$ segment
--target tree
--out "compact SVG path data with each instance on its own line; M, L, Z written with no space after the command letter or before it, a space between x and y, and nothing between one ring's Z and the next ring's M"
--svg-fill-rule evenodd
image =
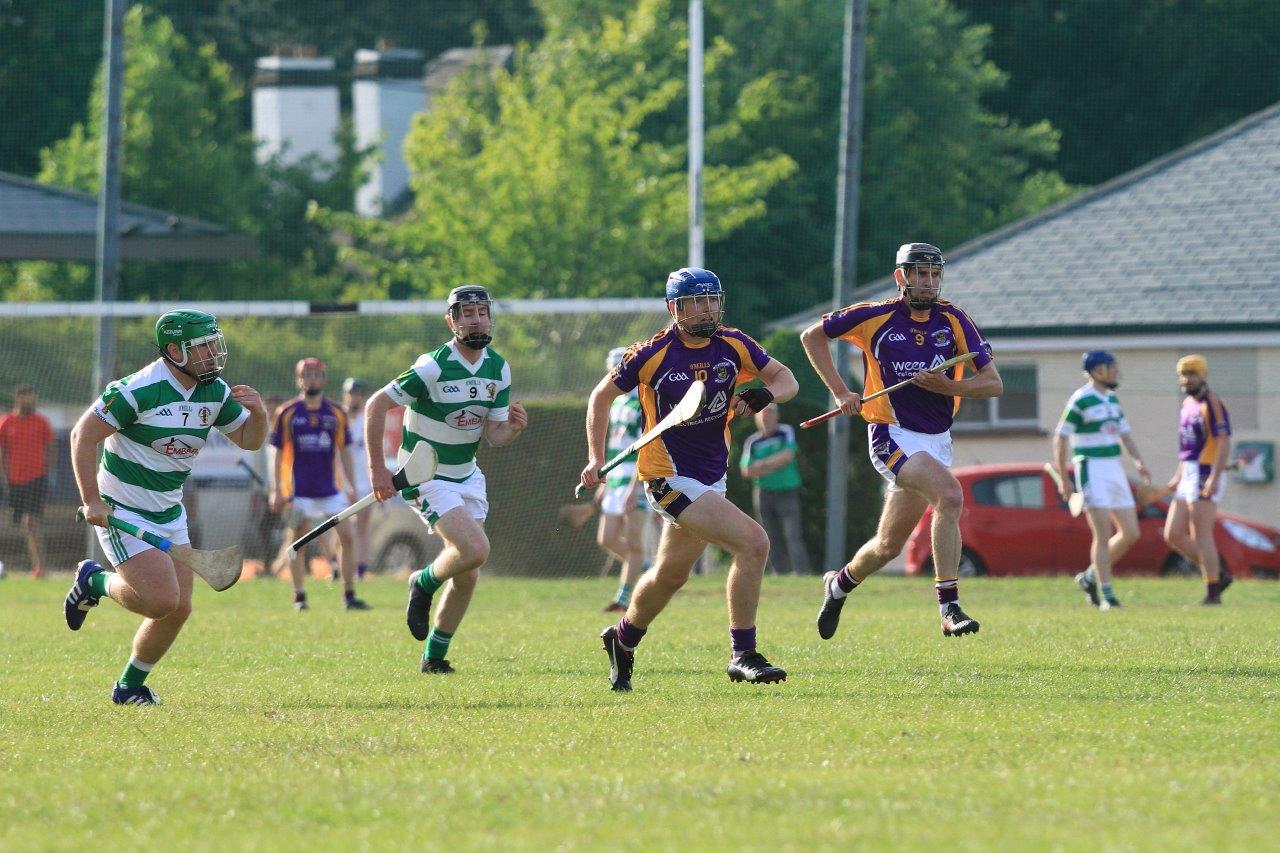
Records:
M81 115L102 50L103 0L61 0L55 4L43 0L0 0L0 114L6 118L0 124L0 169L30 176L38 169L40 149L60 138Z
M242 90L210 44L193 47L167 19L138 4L127 14L124 88L123 195L129 201L209 221L258 238L267 253L261 260L226 263L127 263L122 267L120 298L330 298L335 285L325 277L337 258L328 236L307 220L309 206L317 202L348 210L361 172L350 127L341 134L342 160L321 179L315 178L313 164L256 166L253 141L240 116ZM102 132L102 71L90 99L88 118L43 152L39 179L52 184L97 192ZM9 297L79 299L92 298L92 270L88 264L28 262L8 289Z
M520 53L514 73L490 75L481 68L459 80L426 114L420 115L405 146L416 197L412 211L403 222L372 222L328 213L321 221L342 226L355 241L345 257L362 268L368 279L347 295L440 296L463 280L492 281L501 297L653 295L669 269L684 257L686 190L684 142L650 130L673 126L670 114L684 90L685 26L670 0L642 0L620 17L601 16L599 25L548 36L536 49ZM709 239L720 239L764 213L763 195L796 171L791 157L759 149L732 166L714 162L706 170L707 230ZM711 127L708 137L737 135L735 111ZM713 48L707 59L714 68L728 53Z
M1024 127L986 109L982 102L1008 80L984 55L990 28L969 25L946 0L871 0L867 49L858 265L860 283L885 274L898 243L922 238L948 248L1067 196L1071 191L1053 170L1058 135L1046 121ZM708 236L707 264L720 273L730 290L729 313L734 323L755 331L766 320L808 308L827 297L831 290L844 3L822 2L706 0L708 67L706 75L707 163L730 169L767 150L789 157L799 166L787 179L773 184L762 201L762 213L731 232ZM566 37L626 7L624 0L538 0L548 37ZM645 136L671 143L686 132L683 97L645 123ZM683 2L669 11L682 16Z
M1213 132L1246 115L1280 101L1280 56L1275 40L1280 31L1280 4L1243 0L1114 2L1110 0L954 0L956 6L993 29L989 55L1010 74L1010 86L987 94L990 107L1028 122L1046 119L1063 132L1060 170L1067 181L1097 184Z

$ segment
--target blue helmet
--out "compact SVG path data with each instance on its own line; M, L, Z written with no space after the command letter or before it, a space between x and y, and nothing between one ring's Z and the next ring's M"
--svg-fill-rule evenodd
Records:
M673 300L681 297L725 293L720 281L714 272L701 268L681 268L669 274L666 284L666 300Z
M1116 359L1114 355L1108 351L1104 350L1094 350L1082 354L1082 369L1087 373L1091 373L1095 368L1115 363Z
M672 307L672 314L678 317L683 309L686 314L685 319L676 322L688 334L702 338L710 338L720 326L724 311L724 290L718 277L711 271L701 268L682 268L670 273L666 285L666 299ZM710 309L710 300L705 297L717 297L718 305L714 315L708 310L701 310L700 315L688 314L690 302L694 305L693 311L700 311L698 300L702 298L702 309Z

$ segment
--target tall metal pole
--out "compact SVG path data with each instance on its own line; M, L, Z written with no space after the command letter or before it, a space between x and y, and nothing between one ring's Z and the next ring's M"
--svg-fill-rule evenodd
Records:
M688 137L689 163L688 167L689 195L688 266L695 267L704 267L704 235L702 187L704 127L703 70L704 59L703 8L702 0L689 0L688 11L689 46L688 55Z
M843 54L842 94L837 194L836 235L834 253L833 310L849 304L856 282L856 259L862 125L863 82L865 61L866 0L846 0ZM828 420L827 516L824 564L829 569L836 569L848 559L845 524L847 501L848 451L851 422L849 418L839 417ZM843 341L836 343L836 366L847 384L850 380L851 346Z
M124 71L124 22L129 0L106 0L104 34L105 72L104 123L97 229L97 245L95 297L101 305L95 334L96 350L92 394L101 393L114 367L114 319L108 306L117 300L119 274L120 236L119 218L121 197L123 75Z

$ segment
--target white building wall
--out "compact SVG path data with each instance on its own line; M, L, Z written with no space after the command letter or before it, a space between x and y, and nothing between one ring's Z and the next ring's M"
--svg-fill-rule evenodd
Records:
M253 130L259 162L265 162L278 155L286 165L297 163L309 155L315 155L329 163L335 162L339 155L336 137L339 126L339 93L336 84L325 82L320 85L256 83L253 92ZM332 58L261 57L257 62L258 74L269 73L305 75L313 74L319 79L332 76L334 65Z

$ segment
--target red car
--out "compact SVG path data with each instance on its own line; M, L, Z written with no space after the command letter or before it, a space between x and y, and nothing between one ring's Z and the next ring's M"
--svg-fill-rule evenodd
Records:
M1091 536L1085 516L1072 518L1041 463L1013 463L962 467L952 470L963 488L965 504L960 523L963 548L960 564L960 576L1075 573L1090 563ZM1237 577L1280 578L1280 530L1220 510L1215 527L1215 540L1225 568ZM1119 575L1198 574L1198 569L1170 549L1162 535L1168 504L1159 502L1139 507L1140 539L1115 569ZM929 528L932 512L928 510L905 546L907 574L933 574Z

